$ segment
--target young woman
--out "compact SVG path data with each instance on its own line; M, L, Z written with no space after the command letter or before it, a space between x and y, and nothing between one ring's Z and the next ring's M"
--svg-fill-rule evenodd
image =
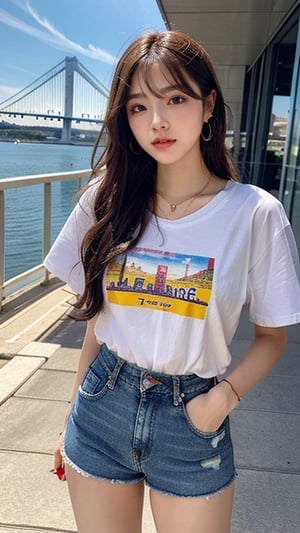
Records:
M221 90L209 58L201 46L183 33L167 32L144 35L131 44L117 65L101 136L106 134L106 148L93 170L92 179L45 260L46 267L70 285L80 296L76 305L78 317L88 322L63 439L59 440L55 453L56 469L63 461L79 533L140 533L144 483L150 487L150 502L158 533L228 533L230 529L235 474L228 416L243 396L270 372L284 351L286 344L286 326L300 320L300 290L296 270L299 266L293 234L281 204L264 190L238 182L236 172L225 147L226 112ZM232 370L229 349L244 304L249 304L250 320L255 323L255 338Z

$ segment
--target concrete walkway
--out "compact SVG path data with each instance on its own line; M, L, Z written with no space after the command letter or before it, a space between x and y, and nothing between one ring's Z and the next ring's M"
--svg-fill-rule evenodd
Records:
M23 307L21 317L11 313L6 320L2 317L0 328L0 357L12 358L0 370L0 533L26 533L75 532L76 528L68 496L67 485L58 481L54 475L49 472L52 467L52 448L60 431L77 364L83 332L83 325L71 321L65 313L69 308L70 293L64 287L58 286L53 292L45 295L43 304L38 301L32 302L30 309ZM289 328L290 341L286 354L269 376L246 397L232 414L232 429L238 474L232 533L296 533L300 528L300 325ZM233 358L235 362L251 338L252 327L244 314L238 332L232 346ZM146 498L143 533L154 533L155 529L150 515L148 498Z

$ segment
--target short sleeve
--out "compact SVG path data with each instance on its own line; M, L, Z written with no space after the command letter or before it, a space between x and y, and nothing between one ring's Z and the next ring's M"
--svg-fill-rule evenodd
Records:
M98 182L91 182L91 184L81 197L66 222L56 239L44 261L44 265L50 272L69 285L74 292L82 295L85 285L84 272L81 260L81 246L83 238L88 230L94 222L93 205Z
M259 325L267 327L277 327L291 325L300 321L300 268L298 252L293 233L283 207L277 200L269 200L259 207L254 217L253 228L248 289L250 307L249 312L250 320Z

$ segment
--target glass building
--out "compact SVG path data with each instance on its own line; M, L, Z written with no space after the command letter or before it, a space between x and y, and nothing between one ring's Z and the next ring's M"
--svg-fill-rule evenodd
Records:
M271 40L254 63L247 70L245 80L241 131L245 134L244 147L240 156L241 164L241 172L248 182L257 184L278 196L284 205L293 227L299 250L300 248L300 7L298 1L294 7L279 27Z

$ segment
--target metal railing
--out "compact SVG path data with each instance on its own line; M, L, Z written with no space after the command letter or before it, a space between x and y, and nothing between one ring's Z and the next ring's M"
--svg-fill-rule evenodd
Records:
M47 255L51 245L51 224L52 220L51 213L51 183L59 181L68 181L76 179L78 190L81 188L81 182L82 178L90 176L91 170L90 169L60 173L43 174L19 177L0 179L0 310L2 309L2 305L6 289L16 287L22 282L27 280L37 273L41 273L42 283L47 283L49 278L49 274L42 264L37 265L30 269L10 279L5 280L5 190L26 187L36 185L43 184L43 224L42 253L43 258Z

